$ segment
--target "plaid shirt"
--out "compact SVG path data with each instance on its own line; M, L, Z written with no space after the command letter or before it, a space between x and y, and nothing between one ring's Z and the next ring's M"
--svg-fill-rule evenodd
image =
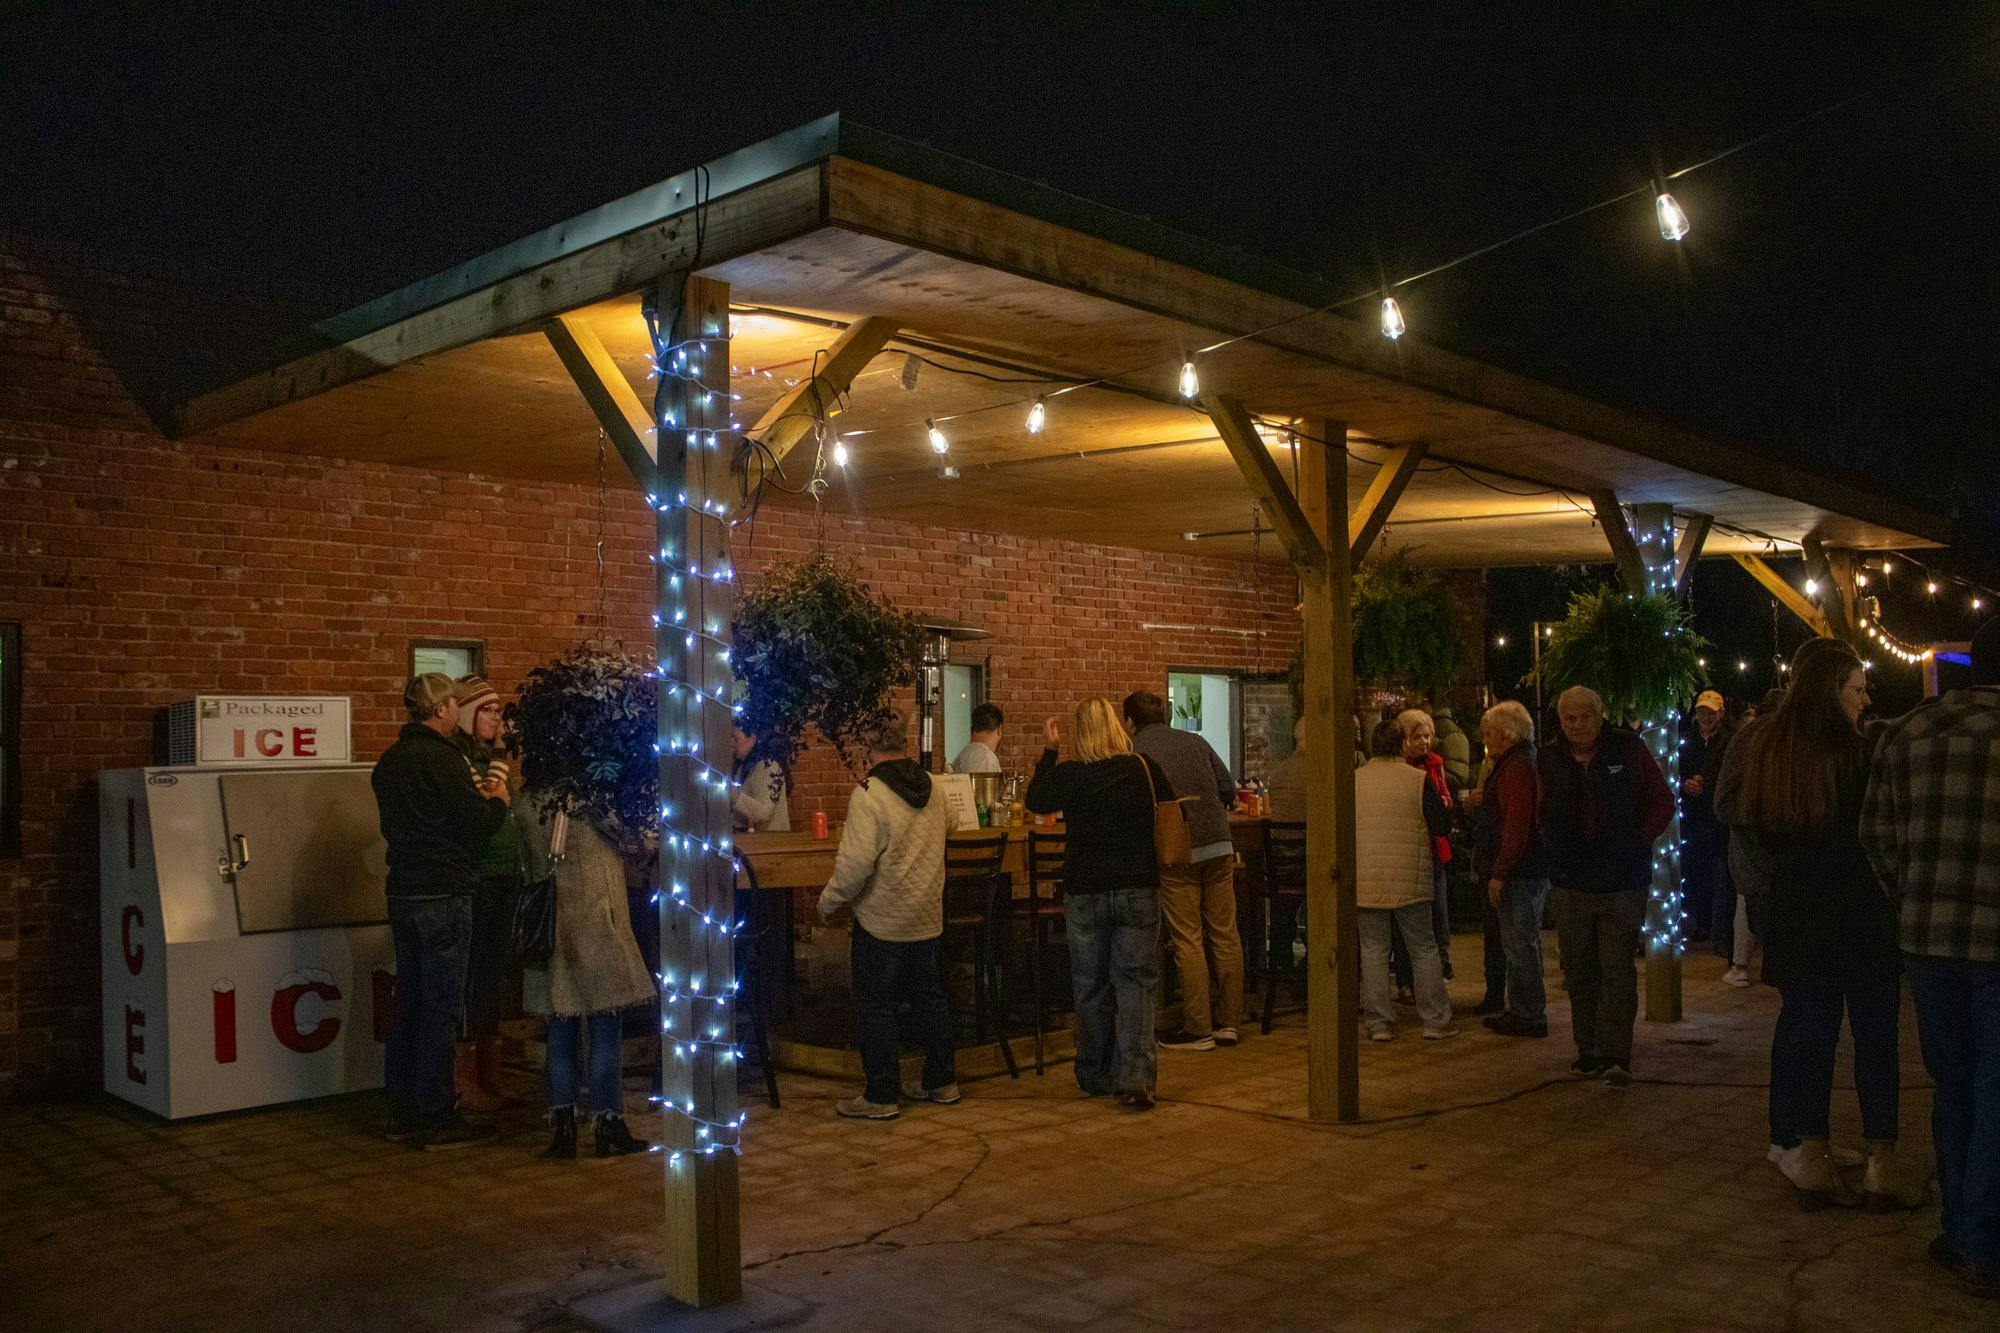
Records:
M2000 960L2000 688L1955 690L1892 723L1879 742L1862 814L1860 838L1880 878L1900 900L1900 943L1903 951L1916 955L1992 962Z

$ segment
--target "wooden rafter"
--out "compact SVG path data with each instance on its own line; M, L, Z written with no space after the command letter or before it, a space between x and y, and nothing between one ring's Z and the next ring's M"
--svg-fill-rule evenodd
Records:
M1685 601L1691 582L1692 570L1702 551L1713 524L1713 519L1709 515L1689 513L1687 526L1682 532L1674 553L1675 567L1674 590L1676 599Z
M1222 395L1204 395L1199 399L1263 510L1296 563L1306 572L1323 571L1327 563L1327 552L1257 432L1254 421L1238 399Z
M1853 614L1854 591L1851 580L1852 570L1851 562L1847 565L1848 585L1843 589L1840 573L1834 566L1834 552L1827 551L1816 535L1807 535L1802 542L1807 577L1829 593L1817 605L1828 628L1825 636L1842 638L1852 642L1858 633Z
M813 373L794 386L766 411L748 433L763 442L780 469L793 449L815 434L817 425L837 411L838 398L848 390L854 378L898 330L894 320L866 316L850 325L827 351L815 359Z
M1588 494L1627 589L1635 593L1643 593L1646 583L1642 561L1625 514L1615 493L1608 490L1593 490Z
M643 491L657 493L657 442L650 411L643 405L594 331L575 317L564 316L544 324L544 332L599 423Z
M1820 637L1835 637L1827 618L1818 608L1779 574L1761 557L1754 554L1736 553L1731 557L1764 587L1778 603L1793 614Z
M1394 507L1429 450L1426 442L1416 442L1397 448L1381 466L1348 523L1351 564L1358 567L1365 559L1373 542L1386 524Z

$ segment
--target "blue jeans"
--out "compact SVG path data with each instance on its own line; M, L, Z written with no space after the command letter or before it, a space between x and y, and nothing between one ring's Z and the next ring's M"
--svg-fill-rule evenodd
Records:
M622 1113L621 1053L622 1011L612 1010L584 1016L551 1016L548 1021L546 1064L548 1106L552 1109L575 1108L578 1100L578 1044L587 1023L588 1030L588 1061L587 1082L591 1109L599 1115Z
M385 1049L385 1087L393 1109L412 1114L429 1129L449 1122L457 1104L452 1071L453 1049L464 1011L466 972L472 933L472 898L468 895L414 897L390 896L388 910L397 969L396 1000Z
M1075 1073L1080 1088L1092 1094L1154 1091L1157 1077L1156 991L1159 979L1159 905L1156 891L1145 889L1068 895L1064 901L1065 926L1070 948L1077 1034Z
M927 1092L956 1082L954 1036L948 1003L939 969L938 937L919 941L883 941L869 934L857 921L851 928L851 970L856 1009L856 1036L865 1075L864 1099L879 1105L898 1105L901 1101L899 1004L907 1003L910 1031L925 1053L922 1086Z
M1532 1022L1546 1022L1546 1006L1542 951L1542 917L1549 886L1546 879L1511 879L1502 884L1499 907L1506 961L1506 991L1507 1011L1519 1019Z
M1905 955L1904 961L1914 997L1923 1059L1934 1081L1933 1136L1942 1201L1941 1229L1961 1255L1991 1272L2000 1269L2000 963Z
M1771 1142L1782 1148L1794 1147L1801 1138L1828 1138L1836 1050L1844 1010L1852 1033L1855 1082L1866 1140L1894 1141L1899 1135L1899 1040L1900 978L1859 983L1802 981L1780 986L1782 1002L1772 1041L1769 1110Z

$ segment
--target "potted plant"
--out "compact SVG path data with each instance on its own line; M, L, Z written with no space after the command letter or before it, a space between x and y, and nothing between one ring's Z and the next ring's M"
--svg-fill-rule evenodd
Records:
M773 760L784 773L807 744L808 729L816 730L854 774L865 770L868 757L867 736L877 720L894 709L887 696L914 684L924 645L921 619L871 591L851 565L822 550L806 558L772 565L737 600L730 660L741 686L740 727L757 739L750 758Z
M1686 612L1675 599L1661 596L1634 595L1606 586L1572 595L1565 619L1553 627L1544 644L1538 670L1543 689L1551 695L1572 685L1585 685L1601 696L1608 719L1657 723L1682 706L1708 679L1702 658L1710 645L1689 627ZM1532 684L1535 671L1523 680Z
M1440 697L1466 664L1467 654L1456 623L1454 605L1444 581L1436 572L1411 565L1400 551L1364 565L1354 576L1352 590L1353 660L1357 704L1365 710L1385 707L1391 700L1414 693ZM1303 711L1303 644L1287 669L1295 712Z
M549 797L555 809L589 818L628 853L640 853L656 846L659 791L656 739L656 686L651 660L613 649L582 645L530 672L504 713L508 745L532 761L524 783L526 790Z

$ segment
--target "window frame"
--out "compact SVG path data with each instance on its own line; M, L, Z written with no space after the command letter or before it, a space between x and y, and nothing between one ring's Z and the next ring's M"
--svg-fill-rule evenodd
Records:
M481 639L468 639L428 637L409 639L405 658L406 668L405 679L415 678L416 673L415 654L422 649L445 650L468 650L469 674L485 676L485 641Z

